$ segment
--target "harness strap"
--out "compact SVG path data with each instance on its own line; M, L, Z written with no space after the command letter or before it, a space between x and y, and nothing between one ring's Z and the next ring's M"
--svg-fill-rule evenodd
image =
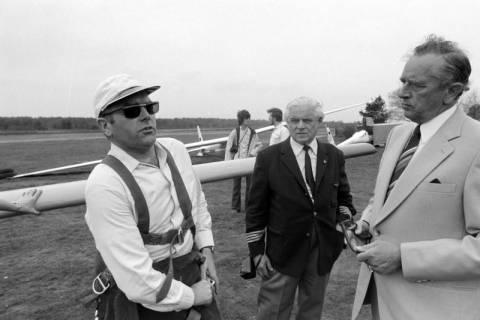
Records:
M149 212L147 204L142 192L139 186L131 173L125 166L122 162L115 157L111 155L107 155L102 162L102 163L107 165L111 167L121 178L125 183L129 189L134 201L135 209L137 213L138 217L138 221L137 225L139 230L141 234L149 234Z
M250 149L251 142L256 132L254 128L248 127L249 131L250 129L250 134L248 143L247 148L247 153ZM240 149L240 128L238 125L236 128L236 142L238 150ZM242 139L243 141L243 136Z
M167 163L170 169L172 175L172 179L174 183L175 189L183 215L185 222L190 220L191 226L190 226L193 237L195 237L196 230L193 221L192 212L191 214L192 208L192 204L186 188L177 166L169 150L162 146L165 151L166 151L167 155Z
M156 297L156 302L159 302L165 298L169 292L174 275L172 258L173 254L173 246L178 243L183 243L184 233L190 229L194 239L196 230L192 214L192 204L183 180L172 156L168 149L162 146L163 150L165 150L167 155L167 164L171 172L173 182L181 210L184 218L179 229L173 229L161 234L149 233L149 210L144 196L138 184L132 174L123 164L120 160L111 155L107 155L102 162L112 168L123 180L129 189L134 201L135 208L138 218L137 226L140 232L144 244L155 245L171 244L169 248L170 252L168 268L165 279ZM103 275L109 273L109 269L104 269L95 279L101 279ZM113 277L110 285L115 285ZM102 259L101 264L104 264Z
M169 244L174 245L183 242L184 234L190 229L195 228L193 218L187 220L183 220L179 229L173 229L169 230L164 233L160 234L151 233L147 234L142 234L142 238L145 244L154 245L162 245Z

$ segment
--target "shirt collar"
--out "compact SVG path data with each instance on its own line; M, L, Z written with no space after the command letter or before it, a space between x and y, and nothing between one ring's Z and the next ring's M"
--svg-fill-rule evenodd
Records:
M432 119L420 125L421 141L420 143L423 144L427 142L449 118L453 115L457 108L457 106L454 106L444 111Z
M297 158L302 151L303 151L303 146L305 145L300 144L297 142L291 137L290 138L290 144L294 153ZM309 145L314 155L318 154L317 153L318 144L316 138L312 140L312 141Z
M111 142L111 148L108 154L113 156L120 160L131 173L140 165L152 166L150 164L144 163L139 161L130 155L121 148L115 144ZM162 146L157 142L156 142L154 146L158 160L159 160L160 166L164 163L166 163L166 153Z

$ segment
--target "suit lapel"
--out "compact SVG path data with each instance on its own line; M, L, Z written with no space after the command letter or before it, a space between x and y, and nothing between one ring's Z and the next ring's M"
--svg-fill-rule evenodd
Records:
M321 143L317 140L317 155L316 153L317 161L316 165L315 186L315 190L314 194L317 194L317 192L319 188L321 183L320 183L322 179L325 172L325 170L327 166L327 158L328 160L327 148Z
M311 200L303 177L301 172L296 158L290 145L290 138L282 142L281 149L281 160L294 177L296 181L300 186L303 190L309 200Z
M407 126L402 130L394 131L395 135L390 138L389 144L386 149L381 162L376 183L375 192L376 198L380 202L376 205L379 210L383 207L386 194L390 181L391 177L396 166L397 161L401 154L410 137L415 126L414 124L409 125L411 126Z
M375 221L375 225L377 225L391 214L414 190L425 178L429 174L439 165L448 158L449 155L454 152L454 148L449 141L460 136L461 124L465 120L465 116L462 111L457 110L451 118L447 120L428 142L419 152L405 170L397 181L395 186L391 192L388 198Z

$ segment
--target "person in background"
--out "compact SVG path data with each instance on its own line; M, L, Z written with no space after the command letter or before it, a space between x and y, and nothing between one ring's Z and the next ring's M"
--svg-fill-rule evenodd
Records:
M34 214L39 215L40 213L35 206L38 199L42 194L42 190L36 189L31 189L22 193L22 194L16 201L10 202L0 199L0 210L25 213L30 213Z
M213 238L211 228L211 218L200 183L194 172L189 155L183 143L171 138L156 139L157 132L155 115L159 110L159 103L150 99L149 95L160 86L145 86L127 74L121 74L108 78L99 85L95 94L94 111L99 126L111 144L110 150L103 162L95 167L88 178L85 191L86 207L85 218L101 257L97 266L97 275L93 285L100 293L97 309L97 319L111 319L112 315L122 315L126 319L186 319L193 314L201 313L201 319L221 319L212 294L218 283L213 254Z
M413 122L393 128L390 133L379 168L373 199L364 211L356 231L359 236L368 232L373 236L372 242L360 247L357 257L361 264L352 314L352 319L356 319L363 303L372 304L373 318L385 320L402 319L418 320L429 319L480 319L480 144L480 123L470 118L456 105L462 93L468 89L471 66L467 55L453 42L431 34L424 43L416 47L406 64L400 77L401 87L398 93L405 116Z
M256 160L246 214L246 233L250 254L262 279L258 300L257 320L289 319L298 287L298 310L297 319L320 319L330 270L344 246L343 234L337 231L337 223L355 214L349 185L345 170L343 153L330 144L320 142L315 138L324 116L322 105L314 99L307 97L299 97L290 102L286 108L286 119L290 135L289 139L260 151Z
M288 130L282 123L282 112L280 109L276 108L272 108L267 110L267 111L269 115L269 120L274 127L270 137L269 146L279 143L287 139L290 135L290 134Z
M230 132L226 145L225 156L225 160L243 159L256 156L259 142L258 137L254 129L249 126L250 114L247 110L244 109L237 112L237 116L238 126ZM233 187L231 208L233 212L241 212L241 187L242 177L233 178ZM245 207L248 200L251 177L251 175L247 175L245 178Z

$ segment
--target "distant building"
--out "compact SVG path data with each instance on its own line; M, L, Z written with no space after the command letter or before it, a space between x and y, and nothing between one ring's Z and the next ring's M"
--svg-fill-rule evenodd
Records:
M387 138L390 132L393 128L394 127L403 123L405 122L391 122L389 123L373 124L372 128L373 136L373 145L376 146L381 146L381 147L385 146Z

